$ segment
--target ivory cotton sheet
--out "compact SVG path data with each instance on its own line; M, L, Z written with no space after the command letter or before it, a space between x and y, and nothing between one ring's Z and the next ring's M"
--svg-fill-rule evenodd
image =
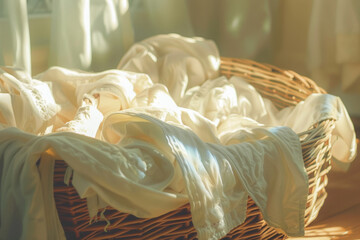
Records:
M80 196L88 198L90 216L104 204L139 217L154 217L190 202L194 226L198 231L199 239L219 239L244 220L247 196L252 196L269 224L282 230L292 236L299 236L304 234L303 220L308 187L302 159L299 139L295 133L306 129L314 123L325 118L337 118L337 123L334 144L341 143L340 148L334 148L333 153L341 162L351 161L356 153L355 136L347 112L340 99L330 95L313 95L299 105L278 111L268 100L262 98L253 87L240 78L227 79L218 75L219 55L212 42L198 38L189 39L176 35L163 35L147 40L145 47L130 49L119 65L132 71L142 71L137 73L120 70L110 70L99 73L89 73L57 67L51 68L33 79L19 70L2 67L0 75L0 121L2 129L0 143L1 168L0 235L10 239L24 238L49 239L60 239L64 237L52 197L52 181L53 159L42 154L48 150L67 162L74 172L73 183ZM44 157L39 166L35 162L43 155ZM177 69L173 73L164 70Z

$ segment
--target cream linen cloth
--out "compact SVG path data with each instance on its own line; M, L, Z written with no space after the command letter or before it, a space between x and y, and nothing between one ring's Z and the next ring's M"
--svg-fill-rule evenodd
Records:
M22 132L15 128L8 128L0 132L2 137L0 141L2 166L1 198L1 236L11 239L47 239L62 238L61 229L56 221L56 209L53 201L46 199L52 197L52 192L45 191L50 187L44 187L45 182L52 183L52 173L46 179L40 176L51 172L51 159L42 159L40 164L49 164L48 168L37 167L36 162L47 149L55 152L57 157L65 160L74 171L74 184L82 197L89 197L96 194L106 203L121 211L127 212L139 217L154 217L179 207L189 201L192 207L193 222L198 232L199 239L219 239L234 227L242 223L246 216L246 204L248 193L259 206L268 222L294 236L303 234L303 215L307 194L307 176L304 170L299 142L296 134L288 128L258 129L242 138L244 143L227 146L202 141L191 131L171 125L146 115L140 115L132 113L113 113L105 122L105 139L116 140L121 137L121 142L116 145L72 133L59 133L38 137ZM169 119L174 119L174 113L170 113Z
M237 120L251 128L255 126L288 126L298 133L305 131L315 123L323 119L332 118L337 120L334 132L332 153L334 157L334 170L346 170L355 157L356 153L356 138L352 122L341 99L331 95L313 95L303 103L278 111L269 100L262 98L255 88L242 79L235 77L228 80L224 77L217 78L220 61L218 51L212 41L205 40L201 38L185 38L175 34L169 35L160 35L149 38L133 45L121 60L117 68L121 69L148 74L154 82L164 84L177 105L198 111L204 116L213 121L218 128L225 124L237 125Z
M0 76L0 122L3 129L0 133L1 170L0 235L8 239L45 239L61 239L64 235L59 223L52 195L53 158L44 153L48 150L55 153L55 157L64 159L74 171L73 183L80 196L88 198L90 216L104 204L140 217L155 217L190 202L194 224L199 234L199 239L218 239L244 220L247 195L254 199L268 223L292 236L303 235L305 202L307 197L307 178L303 164L300 145L296 132L324 118L334 118L338 119L334 134L335 144L342 142L340 149L334 147L333 152L342 162L351 161L355 152L353 144L355 140L351 123L340 99L330 95L313 95L296 106L279 111L268 101L260 96L253 87L240 78L218 78L218 57L216 47L212 42L197 38L191 39L173 35L150 38L147 46L158 46L147 50L140 46L137 56L132 49L119 66L142 67L143 73L134 73L120 70L110 70L98 73L89 73L57 67L53 67L33 79L20 71L3 67ZM79 133L54 133L63 130ZM160 42L165 53L159 52ZM38 135L25 133L10 126ZM35 164L41 156L40 166ZM282 125L291 127L272 127Z
M231 77L229 80L224 77L206 81L203 85L195 87L187 91L180 105L197 111L209 119L216 124L218 135L222 143L227 143L226 135L238 129L250 129L254 127L263 126L267 127L274 126L287 126L299 133L307 130L315 123L321 120L332 118L337 120L333 131L332 146L331 152L336 163L340 164L345 168L349 167L349 163L353 161L356 155L357 148L354 127L345 107L340 98L334 96L329 94L312 94L304 101L299 103L293 107L289 107L279 110L269 100L262 97L251 84L238 77Z
M128 147L132 146L136 149L140 149L144 141L151 144L165 142L175 157L174 169L181 170L182 174L175 173L174 184L170 183L170 191L186 193L190 201L193 222L198 234L199 239L218 239L226 235L230 230L244 221L246 216L246 209L248 194L255 201L261 210L266 221L271 225L281 229L290 235L299 236L303 234L304 222L304 211L308 190L307 177L302 160L301 147L297 136L290 128L282 127L267 129L259 128L246 132L239 132L233 136L233 144L227 146L214 142L205 142L195 135L193 129L199 131L205 131L209 123L203 117L196 118L197 114L186 109L180 109L176 111L169 109L154 109L154 111L147 111L146 115L130 113L114 113L105 120L104 138L112 143L120 140L119 144ZM186 121L191 113L192 121L197 120L199 126L185 127ZM172 122L171 126L163 122ZM148 115L158 116L154 119ZM138 108L135 112L142 111Z
M48 84L32 78L25 72L14 68L0 67L0 128L12 126L17 127L25 131L36 134L44 134L52 131L52 124L55 119L56 114L60 109L55 101L50 88Z
M170 34L166 35L158 35L144 40L133 45L123 57L120 62L117 68L124 70L148 74L154 83L162 83L167 87L172 97L176 103L182 98L186 90L194 86L200 85L207 80L218 76L220 63L219 54L217 47L213 41L202 39L204 38L188 38L175 34Z

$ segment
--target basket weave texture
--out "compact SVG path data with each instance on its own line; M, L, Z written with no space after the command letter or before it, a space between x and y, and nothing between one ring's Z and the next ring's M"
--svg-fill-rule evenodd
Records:
M97 220L90 222L86 200L80 198L70 182L69 186L64 184L64 176L67 166L63 160L56 160L54 172L54 197L60 220L63 226L67 239L191 239L197 239L197 234L192 224L189 204L183 206L162 216L148 219L140 219L132 215L120 212L110 207L98 212ZM323 89L319 87L311 80L292 71L284 70L271 65L261 64L250 60L229 58L221 58L221 74L228 77L235 76L242 77L255 87L262 96L271 100L279 109L289 106L293 106L313 93L326 93ZM327 174L331 168L330 163L331 134L335 123L335 119L327 119L315 124L308 130L298 134L301 141L303 158L309 179L309 191L305 214L305 227L315 219L327 196L325 188L327 184ZM283 239L287 237L275 229L267 225L255 203L249 197L247 208L247 216L245 222L232 230L224 239ZM101 215L105 216L105 220Z

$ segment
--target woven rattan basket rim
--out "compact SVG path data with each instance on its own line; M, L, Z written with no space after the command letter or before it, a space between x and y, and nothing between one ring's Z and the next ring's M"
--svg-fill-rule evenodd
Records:
M317 85L314 81L291 70L284 70L272 65L259 63L251 60L244 59L221 57L220 73L228 77L235 75L242 77L248 82L252 84L263 96L272 100L277 107L281 108L295 105L301 101L305 100L311 93L319 93L323 94L327 92Z

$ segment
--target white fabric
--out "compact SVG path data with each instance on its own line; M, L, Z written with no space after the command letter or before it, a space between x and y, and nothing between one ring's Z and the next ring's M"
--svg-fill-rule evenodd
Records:
M115 70L109 70L97 73L90 73L80 72L68 69L56 67L53 67L35 77L52 86L53 96L57 104L61 107L61 111L57 113L56 124L55 122L54 130L62 126L67 122L73 120L77 110L82 103L84 96L88 94L100 94L99 107L99 111L104 115L109 112L116 111L128 108L130 103L136 95L136 94L153 85L150 79L147 75Z
M71 68L99 70L111 68L115 68L122 54L130 47L133 42L133 32L128 7L128 0L81 0L77 1L67 0L54 0L52 8L50 56L50 66L55 65Z
M36 162L45 151L54 153L56 157L64 159L74 171L73 183L80 196L89 198L90 215L105 203L121 211L127 212L139 217L156 217L190 201L194 225L201 239L218 239L244 220L247 195L251 196L260 208L265 219L271 225L281 229L290 235L299 236L304 232L304 213L308 187L298 137L291 128L273 126L286 125L299 131L324 118L335 118L340 121L334 132L334 138L343 139L343 152L333 148L341 161L351 161L355 151L352 125L340 100L330 95L313 95L297 106L279 111L267 100L262 98L253 87L240 78L217 78L219 58L213 42L198 38L190 39L175 35L162 35L147 40L156 47L160 42L166 54L158 51L144 51L138 56L131 49L123 66L143 66L142 71L154 71L147 64L158 69L168 66L176 67L176 72L158 71L153 81L147 74L113 70L96 73L82 72L54 66L34 79L15 69L3 68L0 76L1 96L0 110L2 127L0 143L1 169L0 235L12 240L20 236L55 239L63 237L52 199L52 188L43 181L51 182L52 158L46 155L42 160L50 162L37 167ZM185 58L197 63L192 69L178 61ZM171 55L167 62L149 61L149 57L161 57ZM176 102L169 88L175 93L183 92ZM65 130L80 133L46 133ZM30 135L10 126L43 136ZM25 119L31 113L35 113L33 119ZM99 206L92 200L100 198ZM47 230L37 236L39 229ZM81 135L93 136L99 139L86 137ZM19 221L22 226L12 224ZM174 85L178 80L182 85Z
M179 102L185 94L186 90L194 86L200 85L206 80L214 78L218 76L220 63L218 50L214 42L200 38L187 38L174 34L168 35L159 35L155 36L133 45L121 60L117 68L124 70L148 74L154 83L163 83L168 89L170 94L175 102Z
M100 125L103 120L103 114L97 109L98 105L97 99L91 95L85 95L84 100L81 106L78 110L73 120L68 122L62 127L56 130L59 132L73 132L87 136L91 137L95 137L98 129Z
M160 0L108 0L62 1L38 0L51 7L48 15L30 16L29 25L25 0L1 0L0 5L3 9L3 16L9 13L9 23L0 24L2 35L1 43L6 42L4 52L7 64L23 67L29 71L32 64L36 73L43 71L49 66L56 65L67 67L93 70L97 71L115 67L120 57L134 41L139 41L157 34L177 33L187 36L202 36L215 41L224 56L247 58L270 63L290 69L294 69L304 75L311 76L320 85L333 93L340 86L344 92L359 93L359 59L358 55L360 30L357 0L310 0L305 4L294 1L278 1L264 2L259 0L247 1L226 0L221 2L201 0L194 1L178 0L169 0L165 3ZM41 6L34 0L29 3L30 13L38 12L33 7ZM354 105L353 112L359 115ZM32 37L30 46L29 29ZM45 22L52 22L51 27ZM349 100L348 106L354 104Z
M9 0L5 0L3 5L6 10L2 13L7 17L9 25L9 32L2 32L1 38L4 36L11 36L12 48L11 50L13 58L13 66L25 70L29 74L31 74L31 60L30 37L28 20L27 9L27 0L15 0L17 1ZM4 41L2 38L0 41Z
M228 81L224 76L216 79L207 81L202 85L193 88L188 91L180 105L197 111L212 121L217 125L218 132L220 139L225 138L225 133L235 131L241 122L241 129L250 129L254 127L265 126L287 126L293 129L296 133L300 133L309 129L315 123L321 120L332 118L337 120L333 131L332 146L331 152L335 160L342 162L349 163L353 161L356 155L356 136L352 122L340 98L327 94L312 94L303 102L301 102L294 107L288 107L279 111L268 99L264 99L255 89L255 88L244 80L238 77L231 77Z
M0 80L1 78L0 96L5 101L1 103L0 115L3 120L2 125L17 127L25 131L36 134L43 134L49 131L51 132L52 124L55 119L55 115L60 110L54 99L50 87L45 83L31 78L29 75L18 69L4 68L6 67L0 68Z
M168 125L145 115L140 119L126 117L125 124L122 114L112 114L105 122L104 136L106 140L120 138L125 145L139 148L142 138L146 134L150 139L144 141L152 143L160 139L165 138L175 158L181 169L185 184L183 187L179 184L177 188L185 188L191 205L192 218L200 239L217 239L223 237L233 228L243 222L246 216L246 206L248 194L252 197L262 211L264 218L270 225L280 228L290 235L302 235L303 221L303 212L306 202L308 189L307 182L307 175L304 171L300 144L297 135L288 128L258 129L246 134L239 132L232 137L237 144L226 146L201 141L192 131L188 131ZM168 114L163 114L164 121L175 122L176 112L168 109L161 109ZM177 118L181 118L189 113L184 109ZM281 213L278 209L283 208L288 209Z
M44 149L48 143L43 143L45 147L33 148L31 151L30 144L37 144L28 140L34 140L34 135L22 132L15 128L8 128L1 131L1 143L0 160L1 180L0 191L1 195L0 204L0 235L2 239L65 239L64 233L56 211L55 204L52 193L53 189L53 162L40 150ZM45 155L39 165L36 164L41 155Z
M334 91L335 88L341 88L343 92L358 93L360 89L359 80L360 73L359 69L360 65L360 58L358 53L360 52L360 18L358 10L360 6L357 0L333 0L327 1L321 0L313 2L313 8L309 30L309 53L308 62L309 68L321 85L330 90Z
M328 118L337 119L334 142L332 153L334 157L342 162L351 162L356 156L356 138L352 122L343 104L340 99L330 95L313 95L303 103L298 104L295 108L289 107L279 112L268 99L263 99L254 88L244 80L234 77L228 80L224 77L213 79L216 75L219 64L217 50L213 48L213 43L200 38L196 39L182 38L178 35L160 35L145 40L132 46L119 63L118 68L148 74L153 81L162 83L169 88L169 93L179 106L189 108L199 112L205 117L214 122L216 126L222 122L227 120L231 114L236 114L239 120L239 116L249 118L267 126L288 126L298 133L305 131L318 121ZM183 63L190 58L202 64L195 64L190 71L188 65ZM204 72L209 74L203 76Z
M65 160L75 172L74 185L82 197L89 197L96 193L103 201L119 210L133 214L139 217L154 217L179 207L187 202L187 194L192 207L193 221L199 235L199 239L217 239L223 236L234 227L242 223L246 215L247 193L251 196L263 211L264 217L271 225L281 228L290 235L303 235L303 216L307 195L307 176L303 169L301 150L297 136L289 129L279 128L269 131L260 129L247 136L249 143L233 145L226 147L216 144L206 144L190 131L185 131L146 116L139 118L135 116L120 114L109 117L110 125L106 127L107 134L121 134L120 146L113 145L72 134L61 134L38 137L22 133L15 129L2 130L1 148L3 167L1 191L2 196L1 215L1 235L12 238L35 236L42 238L37 232L44 226L42 233L50 239L53 235L53 226L45 224L47 218L53 216L45 214L54 211L53 206L43 206L44 198L50 194L41 188L41 181L35 167L41 153L52 147L59 157ZM14 210L9 206L15 200L25 203L14 215L7 212ZM23 218L22 231L14 231L20 226L13 223ZM284 206L280 199L285 199L288 206ZM254 139L265 138L263 140L254 143ZM279 184L279 182L293 182L293 184ZM47 168L44 172L50 172L52 168ZM27 181L13 180L13 177ZM284 207L288 211L278 211Z

